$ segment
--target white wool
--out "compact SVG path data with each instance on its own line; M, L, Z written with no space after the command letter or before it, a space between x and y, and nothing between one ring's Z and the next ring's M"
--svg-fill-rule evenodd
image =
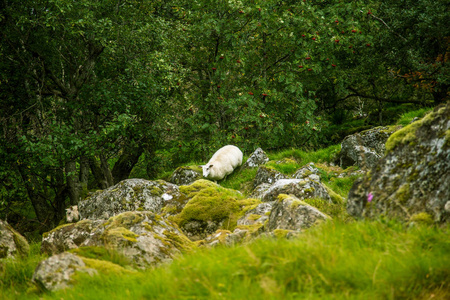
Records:
M71 206L70 207L66 209L66 221L69 223L75 222L79 221L80 217L77 204L76 206Z
M241 165L243 158L243 154L241 150L237 147L232 145L228 145L219 149L212 157L206 165L202 166L203 170L203 176L209 179L214 180L220 180L233 172L235 168Z

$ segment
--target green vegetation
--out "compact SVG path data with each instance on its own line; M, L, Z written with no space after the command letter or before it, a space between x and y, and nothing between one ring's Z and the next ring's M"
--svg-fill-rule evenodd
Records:
M332 165L343 137L378 125L395 124L407 126L391 136L386 146L388 152L398 145L415 142L415 131L426 119L408 125L414 117L423 117L432 107L448 101L450 81L448 47L450 32L447 1L418 0L292 1L265 0L231 1L190 0L164 1L21 0L0 2L0 219L6 219L32 242L29 256L0 261L0 299L115 299L231 299L235 298L260 299L296 298L315 299L450 299L448 228L433 228L428 214L412 215L408 229L398 223L372 222L352 222L345 210L345 198L358 175L348 176L356 169L343 170ZM205 249L176 259L173 264L146 271L127 272L130 263L119 254L94 248L75 250L91 266L99 266L98 258L107 261L104 270L116 268L121 273L96 276L80 275L74 289L51 294L38 294L31 283L31 276L38 263L46 257L38 252L40 235L55 228L65 217L65 208L76 203L91 191L106 189L127 178L168 179L176 167L199 165L225 144L236 144L248 155L259 146L267 152L271 160L268 167L288 175L310 162L314 162L323 183L332 191L333 204L316 198L303 200L333 217L333 221L304 232L297 239L259 240L240 247ZM194 199L173 219L181 226L190 220L223 221L227 229L233 229L242 210L253 208L259 201L247 198L257 169L246 169L233 173L218 185L202 180L197 185L181 188ZM124 228L109 232L136 242L136 235ZM404 185L397 195L399 202L406 201L411 191ZM167 235L169 241L190 249L192 244ZM446 131L445 144L450 144L450 133Z
M448 239L448 228L438 228L419 225L409 228L399 223L374 221L346 223L328 222L304 232L300 237L291 240L279 239L263 239L244 246L225 248L206 249L178 258L171 265L125 275L112 274L95 276L82 275L73 289L42 295L26 294L26 282L13 284L9 281L2 280L2 296L6 299L23 298L42 299L210 299L348 299L433 299L447 299L450 295L450 255L450 243ZM19 260L15 265L19 270L27 264L27 260ZM32 276L29 272L21 276L27 280ZM6 277L10 279L12 273L6 273Z
M232 231L236 225L237 219L243 215L245 211L253 207L261 201L254 199L246 199L239 191L224 188L208 180L201 179L188 186L181 186L180 191L187 194L191 199L179 214L173 217L173 220L181 227L190 221L199 221L203 222L212 221L219 222L224 221L224 228Z
M426 114L430 112L432 110L429 108L422 108L422 109L410 111L402 114L397 122L397 124L401 125L406 126L410 124L414 118L423 118L425 115Z

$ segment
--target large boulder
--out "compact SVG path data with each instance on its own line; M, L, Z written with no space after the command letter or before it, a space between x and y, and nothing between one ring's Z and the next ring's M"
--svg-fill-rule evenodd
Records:
M339 165L344 168L355 165L363 168L373 168L383 156L385 151L385 143L391 134L401 127L394 126L392 127L378 127L348 136L344 139L341 145L341 151L339 155Z
M20 233L15 230L5 221L0 220L0 259L4 258L13 257L19 255L28 255L30 249L29 245L27 241Z
M270 188L262 194L261 201L266 202L273 201L277 199L278 195L283 194L290 194L295 196L302 200L309 198L319 198L332 202L332 200L327 189L324 185L319 182L313 180L307 179L280 179L270 186Z
M356 217L362 217L375 218L381 215L398 218L409 221L424 221L444 223L450 220L450 205L450 102L444 106L440 106L421 120L417 121L394 133L386 143L386 156L364 177L355 183L350 192L347 207L348 213Z
M317 223L331 218L318 210L318 209L312 206L292 195L280 194L272 209L267 223L265 226L265 231L273 231L278 229L287 230L300 231L303 229L309 228Z
M101 219L106 219L124 212L131 211L150 211L158 214L161 213L162 208L168 205L173 205L180 210L187 200L183 194L179 190L178 186L174 184L166 182L162 180L152 181L141 179L128 179L122 181L115 185L107 189L95 192L86 199L78 204L78 208L81 218L94 220Z
M143 212L126 212L113 217L107 220L85 220L75 223L63 225L44 235L41 247L42 252L50 254L57 254L63 251L80 247L91 246L108 247L116 250L131 260L133 264L140 268L147 268L172 259L174 255L190 249L192 245L191 241L179 230L177 225L152 212L145 211Z

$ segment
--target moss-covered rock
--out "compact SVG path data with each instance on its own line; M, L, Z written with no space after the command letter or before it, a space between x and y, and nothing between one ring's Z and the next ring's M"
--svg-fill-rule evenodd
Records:
M271 185L272 184L281 179L286 179L290 177L272 168L265 166L260 166L254 179L253 184L253 188L257 188L259 185L264 184L266 183Z
M52 256L40 263L36 269L32 277L32 281L43 291L55 291L71 287L77 282L77 277L83 274L88 274L93 276L99 273L109 275L109 274L126 275L136 272L109 261L85 257L72 253L64 252L53 256Z
M321 212L316 208L312 206L292 195L282 194L278 196L278 201L275 202L272 209L267 223L265 226L266 231L274 232L276 230L288 230L299 231L303 229L308 228L319 222L330 219L330 217Z
M152 181L141 179L128 179L122 181L115 185L105 190L95 192L86 199L78 204L78 208L82 219L90 219L92 220L105 219L127 211L151 211L160 214L164 206L172 205L176 210L181 208L185 203L186 198L179 190L177 185L160 180Z
M29 254L30 249L29 245L27 241L20 233L15 230L5 221L0 220L0 259L3 258L13 257L17 255L25 256Z
M195 246L182 232L175 223L151 212L141 211L137 212L126 212L113 217L107 220L83 220L77 223L58 227L43 238L42 247L42 251L51 254L56 254L71 249L76 249L80 247L106 247L106 249L112 249L122 255L129 260L131 264L140 268L145 268L156 265L165 261L171 260L173 256L190 250Z
M259 201L255 199L246 199L240 192L233 190L224 188L208 180L201 179L187 186L181 186L180 191L187 195L190 200L184 207L180 213L170 218L175 221L192 240L198 240L203 238L219 229L233 230L236 225L237 219L243 215L247 209L249 209Z
M341 147L341 151L339 155L338 162L341 167L345 168L349 166L356 165L360 167L364 167L369 169L376 165L384 154L385 150L385 144L391 134L398 130L402 126L396 126L388 127L378 127L348 136L342 141Z
M365 176L354 184L350 192L347 207L349 214L358 217L376 218L381 215L403 219L408 222L415 216L419 216L423 213L428 214L434 222L445 223L450 220L450 212L444 208L450 197L450 146L447 142L447 132L450 127L450 103L447 104L439 107L422 119L411 124L393 134L386 143L386 156Z
M261 199L264 203L265 202L275 201L280 194L290 194L295 195L298 199L315 198L321 198L331 202L331 198L324 185L319 182L313 180L307 179L281 179L276 182L267 190L262 194Z

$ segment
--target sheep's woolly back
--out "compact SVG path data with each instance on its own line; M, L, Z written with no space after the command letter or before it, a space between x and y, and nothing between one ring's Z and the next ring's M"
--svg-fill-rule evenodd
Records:
M207 164L203 166L203 176L209 179L216 180L220 180L234 171L234 169L242 164L243 156L242 151L237 147L232 145L228 145L219 149L212 157Z

